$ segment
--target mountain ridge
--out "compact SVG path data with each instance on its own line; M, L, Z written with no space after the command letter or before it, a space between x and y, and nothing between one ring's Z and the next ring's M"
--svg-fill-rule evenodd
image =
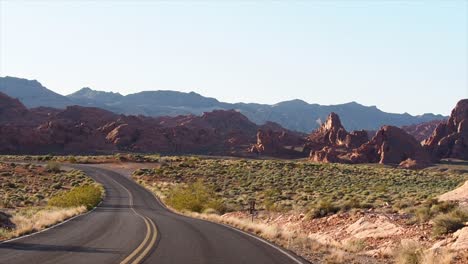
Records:
M63 108L67 106L76 105L102 108L119 114L156 116L172 116L192 114L198 115L215 110L228 110L233 109L243 114L255 123L264 124L269 121L278 123L288 129L307 133L317 128L330 112L336 112L342 119L343 125L351 130L375 130L386 124L398 126L410 125L439 119L446 119L444 115L426 114L413 116L407 113L401 114L383 112L375 106L365 106L356 102L333 105L310 104L300 99L296 99L279 102L275 104L243 103L226 103L210 97L206 97L195 92L188 93L168 90L146 91L125 95L119 93L99 91L86 87L66 96L60 95L48 89L35 80L30 80L6 76L8 77L0 77L0 91L12 97L17 98L29 108L43 106L48 107Z

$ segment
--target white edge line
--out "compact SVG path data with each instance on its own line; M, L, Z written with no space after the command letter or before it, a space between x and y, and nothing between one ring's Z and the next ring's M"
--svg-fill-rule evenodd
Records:
M63 221L48 227L45 229L35 232L25 235L10 239L6 240L0 241L0 244L4 244L6 243L15 241L29 237L45 232L51 229L55 228L64 224L76 218L90 214L92 212L98 208L102 203L105 197L103 197L97 206L93 208L93 209L82 214L77 215L67 219ZM72 167L64 166L65 167L73 169ZM87 176L90 178L92 177Z
M294 261L299 264L304 264L304 262L299 260L298 258L292 255L283 249L276 245L264 239L249 233L236 228L226 224L216 222L208 221L209 222L217 224L228 228L249 236L253 238L270 246L279 251ZM203 220L205 219L200 219Z
M4 244L10 242L11 242L29 237L42 233L57 227L62 225L76 218L87 215L94 211L95 210L101 205L102 201L99 204L91 210L85 213L77 215L67 219L64 221L53 225L45 229L25 235L11 239L2 241L0 241L0 244Z
M142 187L154 196L157 202L163 206L164 208L173 213L187 218L199 220L219 225L230 229L251 237L279 251L291 259L295 262L299 264L301 264L308 263L298 259L298 258L294 256L280 247L264 239L249 233L236 228L229 225L204 219L193 217L188 216L175 211L167 207L159 198L155 193L148 189L146 187L139 184Z

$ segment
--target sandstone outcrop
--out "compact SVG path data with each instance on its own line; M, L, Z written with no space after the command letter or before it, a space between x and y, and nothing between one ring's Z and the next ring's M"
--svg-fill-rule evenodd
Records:
M400 128L392 126L383 126L369 142L356 149L351 153L350 157L351 163L370 163L393 164L399 164L406 161L410 167L423 166L430 164L430 158L428 154L416 139L404 131ZM412 160L411 165L408 159Z
M18 99L15 99L11 98L4 94L0 92L0 121L6 122L7 121L14 121L16 118L20 118L27 114L27 109L21 103Z
M321 150L325 147L330 147L353 148L358 147L368 141L368 137L367 132L363 130L359 131L355 131L348 133L343 126L338 115L332 112L328 117L325 123L321 125L318 129L313 132L307 137L307 141L304 147L304 151L312 153L315 151Z
M259 127L237 111L231 110L227 111L221 110L205 113L201 116L188 115L184 116L151 118L153 117L118 115L108 111L92 107L70 106L63 110L43 107L32 109L27 109L17 100L0 93L0 153L7 154L81 154L112 153L120 151L128 152L182 154L244 155L251 144L255 143L257 130L267 128L272 129L274 140L278 140L279 144L297 144L293 147L301 146L303 142L298 138L303 136L289 131L276 124L266 124ZM290 150L278 147L275 151L268 152L271 156L281 156L285 153L290 153ZM266 150L270 151L270 145L268 144Z
M392 126L383 126L375 135L371 140L367 140L367 133L362 131L347 133L341 124L337 115L332 113L327 120L327 122L309 136L307 141L306 148L311 149L309 159L315 162L340 163L377 163L398 165L403 168L413 169L427 167L430 163L430 157L417 140L400 128Z
M347 153L352 149L360 146L369 140L367 132L363 130L359 131L355 131L348 133L343 126L338 115L332 112L328 117L325 123L307 137L307 141L304 147L304 152L309 153L309 158L313 161L317 162L338 163L349 163L349 161L341 157Z
M445 158L452 158L468 160L468 99L463 99L458 102L456 106L452 111L449 120L446 122L438 125L430 137L423 142L424 147L431 153L433 160L437 160Z
M270 156L283 157L298 157L303 155L300 151L294 151L295 147L299 147L303 145L305 141L305 135L300 133L287 130L283 128L278 124L272 122L268 122L259 128L256 134L256 144L250 145L249 152L257 154L262 154Z

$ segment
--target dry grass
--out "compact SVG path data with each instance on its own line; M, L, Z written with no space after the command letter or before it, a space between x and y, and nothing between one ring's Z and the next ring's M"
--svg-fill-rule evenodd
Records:
M367 257L357 255L346 251L346 249L340 248L335 245L321 243L304 233L293 231L275 224L270 224L254 222L248 219L210 213L198 213L185 210L181 211L176 210L165 204L168 208L174 211L190 217L228 225L258 236L266 240L281 246L292 251L310 261L324 263L362 263L363 258L365 263L379 263L375 260L371 260ZM136 181L140 184L152 192L164 202L166 197L157 186L148 184L143 181Z
M457 253L449 250L447 249L443 249L441 250L435 250L437 251L430 250L425 253L422 259L422 263L427 264L449 264L454 263Z
M296 253L297 254L307 258L307 255L314 255L319 259L326 259L328 263L345 263L343 262L335 262L339 260L347 261L351 263L358 263L353 261L353 255L348 253L343 250L330 245L324 245L311 238L306 234L292 231L277 225L251 222L250 220L233 217L223 216L212 214L203 214L191 212L182 212L187 216L201 219L213 222L225 224L239 229L256 235Z
M0 238L4 238L8 239L35 232L39 231L72 217L80 214L86 212L86 208L83 206L78 207L70 208L58 208L36 209L29 209L20 211L14 214L11 220L15 225L15 228L11 230L4 229L0 229Z
M403 240L401 243L400 247L398 247L395 251L395 263L400 264L421 264L423 259L423 250L421 246L415 241L411 240Z
M366 243L364 239L350 239L344 243L344 247L347 251L351 252L356 253L360 252L364 250L366 246Z

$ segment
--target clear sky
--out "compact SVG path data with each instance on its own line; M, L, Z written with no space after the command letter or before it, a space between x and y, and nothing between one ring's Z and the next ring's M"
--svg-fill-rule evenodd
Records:
M429 112L448 114L460 98L468 98L468 2L464 0L355 1L351 0L331 1L192 1L8 1L0 0L0 76L13 76L37 80L50 89L62 94L68 94L86 86L99 90L119 92L125 94L146 90L168 90L193 91L228 102L248 102L271 103L298 98L310 103L333 104L356 101L365 105L374 105L387 112L419 114Z

